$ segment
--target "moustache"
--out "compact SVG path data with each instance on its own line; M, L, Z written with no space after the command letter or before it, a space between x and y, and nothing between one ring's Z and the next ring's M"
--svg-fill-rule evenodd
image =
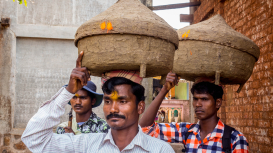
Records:
M81 107L82 108L84 106L78 105L74 105L74 107Z
M125 119L126 117L122 115L116 114L110 113L112 114L107 115L106 118L108 120L111 118L120 118Z

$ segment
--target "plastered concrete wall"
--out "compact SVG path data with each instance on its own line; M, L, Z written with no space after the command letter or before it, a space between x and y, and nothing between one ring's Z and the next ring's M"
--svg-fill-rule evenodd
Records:
M80 25L105 10L118 0L94 0L90 1L80 0L49 0L45 1L41 0L36 0L32 2L28 1L28 5L27 9L24 5L19 5L11 0L0 0L0 17L10 18L11 22L9 27L0 27L0 120L0 153L10 153L17 152L22 153L29 152L20 139L22 133L29 119L37 112L38 108L43 101L47 100L57 92L63 85L68 83L69 75L74 67L77 56L77 49L74 45L73 41L75 32ZM144 84L146 91L147 100L151 98L151 92L147 89L153 86L149 83L149 79L145 79ZM101 88L100 78L91 76L91 80L97 85L97 92L102 93ZM104 118L102 106L93 109L98 115ZM66 111L61 121L66 121L69 108L67 104ZM151 0L146 0L147 4L151 3Z
M219 113L220 118L227 124L234 127L243 133L248 140L250 153L272 153L273 149L272 145L273 141L273 83L273 75L273 51L272 47L273 39L273 0L205 0L201 0L201 5L194 14L194 22L196 23L207 19L216 14L221 14L229 25L237 31L245 35L257 44L260 49L260 58L256 63L251 77L244 86L240 93L235 93L239 86L233 85L228 85L224 87L224 101Z

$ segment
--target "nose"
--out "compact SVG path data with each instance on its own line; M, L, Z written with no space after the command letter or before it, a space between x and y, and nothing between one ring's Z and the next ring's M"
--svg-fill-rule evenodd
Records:
M76 99L76 104L81 104L81 100L78 96Z
M201 107L202 106L202 102L199 98L196 103L196 107Z
M202 101L199 99L195 101L195 107L202 107Z
M110 113L119 113L118 105L116 101L113 101L111 106Z

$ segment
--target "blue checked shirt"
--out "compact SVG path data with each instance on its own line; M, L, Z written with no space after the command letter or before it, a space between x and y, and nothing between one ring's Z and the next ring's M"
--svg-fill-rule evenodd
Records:
M43 104L38 111L30 120L23 134L21 139L31 152L38 153L101 153L167 153L175 153L171 146L167 143L158 139L149 136L145 134L140 130L131 142L130 144L125 147L121 152L117 146L116 146L111 133L111 128L108 133L89 133L85 134L75 135L71 133L63 134L59 134L53 133L53 127L57 125L60 121L60 116L64 114L65 110L65 106L68 102L74 95L70 93L63 87L59 92L48 101ZM140 125L138 129L141 129Z
M147 134L165 141L173 143L182 143L186 145L186 152L189 153L220 153L224 152L222 144L222 139L224 132L224 123L219 119L218 123L215 128L213 132L207 135L204 139L205 140L201 140L199 121L192 129L188 130L192 124L183 122L179 123L155 123L151 126L142 128L142 131ZM231 144L232 153L248 153L248 143L246 139L243 135L243 134L236 130L232 132L231 137ZM191 132L189 136L188 137L187 141L185 141L185 136L188 131Z

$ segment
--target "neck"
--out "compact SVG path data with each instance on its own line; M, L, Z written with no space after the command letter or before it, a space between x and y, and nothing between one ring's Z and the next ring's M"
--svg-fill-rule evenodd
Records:
M199 121L200 127L200 131L203 133L211 133L214 129L218 123L218 118L216 113L215 115L214 115L211 117L207 119L201 120Z
M129 145L136 135L137 135L138 131L138 130L142 130L140 129L138 129L138 122L135 123L137 124L134 124L131 126L125 129L119 130L117 130L111 129L111 133L113 137L115 143L118 147L121 152L127 145Z
M76 122L86 122L90 117L92 113L92 110L89 111L83 114L80 114L76 113Z

